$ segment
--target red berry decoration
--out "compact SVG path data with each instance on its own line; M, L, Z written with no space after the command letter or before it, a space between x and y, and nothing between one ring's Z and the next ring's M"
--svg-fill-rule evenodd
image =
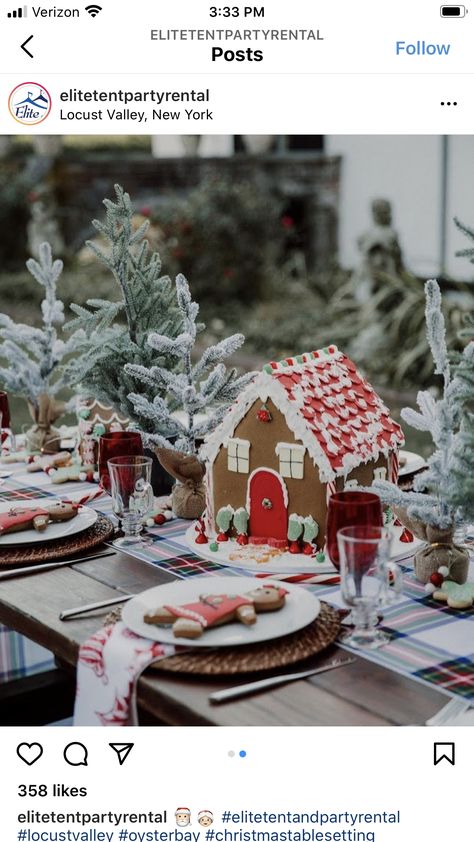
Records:
M153 517L155 524L159 525L163 525L166 521L166 518L164 514L160 513L159 513Z
M268 423L272 421L272 417L270 412L264 404L259 411L257 413L257 418L260 422L264 423Z
M291 541L289 545L289 552L292 554L297 554L301 552L299 542L297 541Z
M434 572L430 577L430 582L437 588L441 587L444 581L444 577L438 572Z

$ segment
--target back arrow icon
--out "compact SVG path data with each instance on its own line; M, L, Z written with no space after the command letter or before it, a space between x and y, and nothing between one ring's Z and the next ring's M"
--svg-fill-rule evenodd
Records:
M32 35L25 40L21 46L21 48L26 54L32 58L33 58L33 54L27 49L26 50L26 45L31 41L34 36Z

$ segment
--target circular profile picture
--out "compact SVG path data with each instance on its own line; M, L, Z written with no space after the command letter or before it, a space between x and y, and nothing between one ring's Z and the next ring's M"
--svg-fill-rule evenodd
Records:
M26 125L35 125L44 121L49 114L51 109L51 96L45 87L35 82L27 82L16 86L12 91L9 97L9 110L12 116L16 121Z

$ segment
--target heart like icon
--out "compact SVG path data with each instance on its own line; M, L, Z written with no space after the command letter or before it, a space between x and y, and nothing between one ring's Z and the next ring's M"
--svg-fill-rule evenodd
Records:
M40 744L35 742L31 743L22 742L17 747L17 753L21 760L31 767L37 760L39 760L43 753L43 748Z

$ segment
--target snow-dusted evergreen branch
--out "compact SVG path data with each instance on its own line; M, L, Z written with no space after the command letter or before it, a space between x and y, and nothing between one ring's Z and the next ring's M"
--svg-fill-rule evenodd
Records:
M176 357L164 349L158 358L148 342L149 333L154 332L165 337L172 344L182 329L181 315L177 306L174 286L169 278L161 275L161 260L159 254L151 251L145 237L149 226L146 220L137 226L135 213L129 196L120 186L115 185L115 201L103 200L106 209L105 220L94 220L94 227L104 241L94 240L88 243L91 250L113 276L120 290L120 301L89 299L85 306L71 305L75 317L65 328L83 328L86 334L79 358L69 368L68 375L71 386L79 383L83 392L92 395L119 410L141 427L144 433L159 437L163 447L168 435L167 430L159 428L157 418L136 414L134 404L128 396L134 393L152 402L156 394L163 398L167 395L167 382L152 375L143 380L138 390L136 378L124 368L128 364L146 371L158 364L165 370L172 371L176 364Z
M154 332L149 333L148 345L159 354L167 354L178 360L177 372L170 372L160 365L155 365L148 368L131 364L125 367L126 372L144 386L149 387L157 386L167 388L168 402L144 400L136 393L129 393L129 399L133 403L135 412L142 417L155 421L160 428L168 430L171 436L176 437L175 448L191 454L197 453L197 439L202 439L216 427L227 410L229 405L238 395L244 386L254 375L250 374L237 377L235 370L227 371L223 361L242 345L244 338L241 334L236 334L205 350L198 361L193 364L192 356L200 326L196 322L200 307L192 299L187 281L182 274L176 277L176 295L182 320L181 333L172 339L165 335ZM185 422L175 416L177 408L184 414ZM197 415L206 416L198 421Z
M459 469L460 423L463 427L459 405L460 381L458 375L453 378L446 343L446 334L440 289L436 281L432 280L425 283L427 336L435 365L435 372L443 377L443 392L438 400L428 391L420 392L417 397L419 412L407 408L402 411L402 418L416 429L430 433L435 449L428 461L428 470L418 476L414 484L414 491L408 494L401 491L395 486L385 481L376 481L373 485L385 504L406 507L409 515L432 525L444 529L454 526L460 518L459 503L456 490L459 482Z
M78 349L84 338L83 330L76 331L64 342L58 335L58 328L62 327L64 320L64 306L62 301L57 298L57 287L63 268L62 260L53 260L51 248L48 243L43 243L39 250L39 261L29 259L26 265L31 275L44 289L44 298L41 304L42 328L17 323L4 314L0 314L0 357L8 364L0 368L0 380L7 390L24 397L36 408L39 396L45 394L55 396L65 385L65 368L67 361Z

